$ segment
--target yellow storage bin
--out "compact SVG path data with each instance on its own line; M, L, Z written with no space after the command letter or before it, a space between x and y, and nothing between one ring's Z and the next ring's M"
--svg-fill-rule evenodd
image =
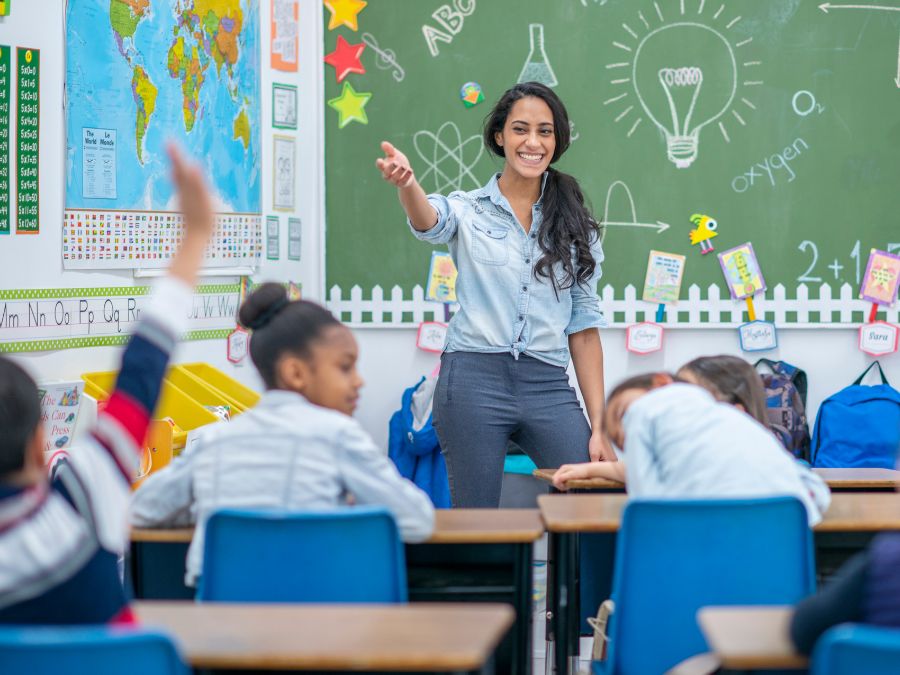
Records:
M201 380L207 385L217 390L226 397L234 400L245 410L251 408L257 404L260 398L260 394L227 375L209 364L203 362L180 364L174 368L187 371Z
M237 415L245 411L245 407L235 399L200 379L187 370L180 366L174 366L166 373L166 380L204 406L226 406L229 410L231 416Z
M176 448L184 447L187 432L204 425L218 421L218 416L166 379L163 384L159 402L153 414L154 418L171 418L175 424L173 443ZM108 399L115 385L117 371L82 373L82 378L86 383L85 390L99 401Z

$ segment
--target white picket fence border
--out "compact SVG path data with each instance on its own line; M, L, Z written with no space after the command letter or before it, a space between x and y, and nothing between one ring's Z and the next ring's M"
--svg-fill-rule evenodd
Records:
M820 286L818 299L810 299L806 284L797 285L793 298L788 298L785 287L780 284L753 299L758 319L773 320L777 327L806 328L856 328L868 320L871 303L861 300L849 284L842 284L839 297L835 298L830 285L825 283ZM423 288L419 285L413 286L411 298L405 299L401 286L393 286L389 299L385 299L382 287L377 285L372 288L369 299L363 299L362 287L355 285L351 288L349 299L344 299L341 287L335 285L329 291L328 308L340 319L353 327L404 328L414 327L424 321L444 321L444 304L425 300ZM664 325L668 328L735 328L745 322L746 302L722 298L719 286L710 285L704 298L698 285L690 285L687 298L667 307ZM618 299L615 288L607 284L600 295L601 307L611 327L625 327L641 321L654 321L657 306L640 300L633 285L627 285ZM900 306L896 302L880 319L896 324L900 322ZM459 307L454 303L449 305L450 315ZM810 314L817 314L816 321L810 321ZM886 309L880 307L879 312L883 315Z

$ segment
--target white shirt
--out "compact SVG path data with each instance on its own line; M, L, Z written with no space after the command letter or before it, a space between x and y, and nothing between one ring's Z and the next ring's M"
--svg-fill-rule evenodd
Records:
M201 573L205 523L211 512L219 508L275 509L288 510L327 508L345 503L347 493L352 494L357 504L380 505L390 509L404 541L419 542L430 537L434 523L434 510L429 497L412 483L401 477L392 463L355 420L339 412L313 405L297 393L281 390L267 391L256 407L228 422L217 423L204 430L199 439L168 466L149 477L133 496L132 525L142 527L174 526L195 522L197 526L188 552L186 582L194 586Z
M747 414L726 403L719 403L701 387L685 384L671 384L651 391L632 403L623 418L627 487L629 496L636 498L731 498L794 495L806 506L810 525L817 524L830 501L830 494L822 481L790 456L771 433Z

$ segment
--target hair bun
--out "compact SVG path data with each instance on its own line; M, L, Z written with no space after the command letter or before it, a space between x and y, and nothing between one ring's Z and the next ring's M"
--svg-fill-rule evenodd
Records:
M286 289L278 283L268 282L260 286L249 295L239 309L238 319L241 326L251 330L259 330L268 324L289 302Z

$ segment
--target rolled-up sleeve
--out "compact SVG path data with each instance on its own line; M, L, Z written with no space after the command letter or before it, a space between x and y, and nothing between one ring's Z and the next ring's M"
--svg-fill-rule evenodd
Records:
M570 320L565 330L566 336L591 328L602 328L608 325L606 319L600 309L600 300L596 290L597 284L602 275L601 265L604 259L604 255L599 236L591 247L591 253L595 262L594 274L583 284L576 284L571 287L572 309Z
M425 231L416 230L407 218L408 226L416 238L432 244L442 244L447 243L455 237L458 228L460 211L458 201L453 199L453 193L448 197L438 194L432 194L427 196L429 203L436 209L438 216L438 221L433 227Z

